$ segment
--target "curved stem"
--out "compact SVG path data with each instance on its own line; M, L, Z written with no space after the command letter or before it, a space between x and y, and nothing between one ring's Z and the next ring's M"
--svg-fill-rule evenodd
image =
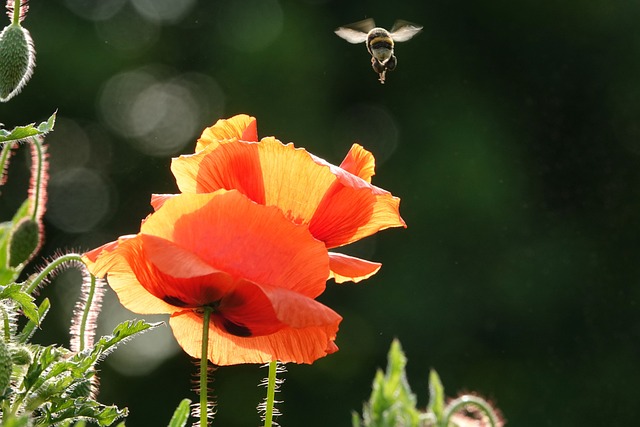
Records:
M277 361L275 360L270 362L269 367L269 374L267 388L267 395L265 413L265 420L264 427L271 427L273 419L273 413L275 398L276 383L277 371Z
M201 353L200 374L200 427L204 427L208 426L208 398L207 394L208 384L208 338L209 326L212 309L208 307L204 307L203 320L202 345Z
M25 289L25 293L32 294L38 287L46 278L50 274L63 264L70 262L82 262L82 257L78 254L72 253L70 254L66 254L59 257L49 263L33 280L32 278L30 285Z
M449 425L450 419L454 414L468 406L473 406L477 408L487 416L492 427L496 427L500 425L499 421L500 419L490 404L484 399L480 397L471 395L464 395L450 402L445 409L442 421L441 426L445 427Z

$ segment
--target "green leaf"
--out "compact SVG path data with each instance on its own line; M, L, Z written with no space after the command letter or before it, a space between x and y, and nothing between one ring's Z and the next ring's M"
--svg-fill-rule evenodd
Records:
M440 379L436 371L432 369L429 376L429 395L430 393L429 403L426 409L431 412L435 415L437 422L440 422L442 420L444 409L444 389Z
M190 410L191 400L187 399L183 399L175 411L169 424L168 427L184 427L188 420L190 414Z
M128 409L120 409L115 406L106 406L88 398L78 398L74 399L63 398L55 400L51 405L41 406L42 414L37 421L36 424L53 425L67 421L77 421L84 420L96 423L101 426L109 426L117 420L128 415Z
M420 425L420 413L416 408L416 397L411 391L406 376L405 368L407 360L398 340L394 340L389 351L386 373L377 370L372 386L370 401L363 406L363 421L365 427L394 427L399 426L416 427ZM356 420L352 417L354 425Z
M0 129L0 143L23 140L23 139L39 135L44 135L53 130L57 113L55 111L46 122L42 122L36 127L34 123L24 126L19 126L10 131Z
M43 321L50 308L50 302L48 298L45 298L41 303L38 309L38 320L36 321L29 320L22 330L17 336L17 342L22 343L26 343L31 337L35 331L37 326Z
M34 298L22 290L22 285L15 283L6 286L0 289L0 299L11 299L18 304L26 317L31 321L39 323L38 309L34 302Z

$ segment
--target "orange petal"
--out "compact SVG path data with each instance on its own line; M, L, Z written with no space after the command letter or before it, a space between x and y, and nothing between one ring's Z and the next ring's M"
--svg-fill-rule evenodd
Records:
M316 297L324 290L329 271L329 262L325 246L310 234L307 227L293 224L285 218L280 210L274 207L258 205L236 191L220 191L208 194L182 194L166 201L162 208L148 218L141 227L141 234L152 236L166 240L193 254L216 270L260 284L275 285L294 290L311 297ZM180 269L196 268L195 264L183 266L175 260L171 264L171 257L164 257L149 246L149 256L163 265L162 269L176 275Z
M277 360L287 363L312 363L319 358L338 350L334 342L341 317L330 309L313 300L309 299L312 303L304 307L304 317L307 323L298 327L286 326L274 333L260 336L243 337L231 334L219 327L218 318L210 325L208 351L211 362L220 366L247 363L264 363ZM187 353L196 358L201 358L202 326L202 317L192 311L183 311L172 316L169 323L178 342Z
M179 189L184 193L208 193L223 189L231 190L236 189L258 203L264 204L264 190L261 166L258 151L258 144L252 143L245 143L235 140L221 145L211 145L202 151L195 154L172 159L171 169L176 179Z
M358 240L390 227L406 226L399 213L399 205L400 199L383 190L360 181L364 185L347 185L341 180L332 187L326 194L309 225L310 232L318 239L324 241L327 248L338 247ZM350 180L356 177L351 176Z
M343 161L340 165L341 168L348 172L361 178L371 184L371 178L375 173L375 159L371 152L368 151L358 144L354 144L351 148Z
M315 212L325 193L337 179L327 164L318 164L319 159L300 148L295 148L293 144L284 145L276 139L271 137L262 139L259 144L265 195L265 204L279 207L294 222L308 224Z
M117 294L122 304L132 311L142 314L172 313L180 309L151 294L141 283L133 269L144 268L135 263L145 264L143 258L136 258L141 250L141 241L134 236L127 236L116 242L112 242L86 254L83 259L86 263L89 259L87 266L92 273L98 276L103 276L108 269L108 283ZM95 258L95 262L89 261Z
M212 126L205 129L197 143L195 152L197 152L212 144L217 146L227 140L237 139L247 141L258 141L257 134L257 123L255 118L244 114L240 114L227 119L220 119Z
M368 278L377 273L381 267L380 263L373 262L361 259L340 253L333 252L329 252L330 266L331 273L330 278L334 279L336 283L343 283L347 281L352 281L356 283Z
M309 224L311 233L329 248L347 244L389 227L406 226L399 214L399 200L386 191L372 185L362 178L312 155L303 149L297 149L291 144L284 145L274 138L263 138L258 144L232 141L214 149L210 147L199 153L174 159L172 165L180 190L186 193L205 193L223 189L237 189L255 202L280 208L291 221L301 224ZM355 172L369 179L373 169L373 156L360 147L355 145L345 160L348 166Z

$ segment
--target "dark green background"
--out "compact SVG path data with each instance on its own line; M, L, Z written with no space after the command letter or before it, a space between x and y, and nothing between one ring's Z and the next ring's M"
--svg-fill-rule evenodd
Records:
M139 229L139 222L149 211L149 194L177 191L168 167L171 156L190 151L201 130L219 118L242 112L257 116L260 137L272 135L305 148L333 163L339 163L354 140L358 140L379 158L374 183L402 198L401 212L409 228L387 230L347 250L384 263L381 271L367 282L337 286L331 282L321 300L345 317L337 340L340 351L309 366L289 366L280 400L283 426L350 426L350 412L368 398L375 369L383 365L392 338L399 337L407 354L409 380L422 406L426 406L428 370L437 369L450 396L472 389L494 400L512 426L632 425L636 423L640 348L639 286L640 152L640 3L631 1L476 1L350 2L330 1L232 2L198 1L176 22L145 21L129 3L105 22L89 20L71 11L70 5L87 7L94 1L33 0L25 25L31 32L38 50L36 73L21 95L0 107L0 120L7 127L43 120L57 108L60 119L51 137L52 175L81 166L103 178L109 202L107 213L87 229L69 233L47 220L46 258L61 250L85 250ZM211 99L211 111L200 111L184 146L167 155L147 156L106 122L99 103L107 81L116 74L152 65L170 77L193 71L213 79L224 99ZM181 397L196 397L188 390L196 368L184 353L178 354L144 377L124 376L103 363L101 401L130 407L130 427L165 425ZM363 45L350 45L333 34L335 27L372 16L385 27L399 17L425 26L416 39L397 45L398 67L380 86ZM254 409L265 391L256 385L267 372L254 365L218 369L213 386L219 403L215 426L259 425ZM54 283L45 291L56 307L36 338L42 342L65 342L64 323L70 315ZM140 48L116 48L115 38L134 41L142 24L105 36L100 26L125 15L151 26L157 39ZM16 155L0 210L6 220L24 196L26 155ZM245 34L249 41L273 36L273 40L256 49L238 49L230 39ZM52 195L51 204L76 200L71 178ZM74 207L79 213L94 206L90 203Z

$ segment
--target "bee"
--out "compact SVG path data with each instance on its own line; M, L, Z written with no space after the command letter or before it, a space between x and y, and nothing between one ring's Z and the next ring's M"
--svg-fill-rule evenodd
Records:
M397 20L390 31L380 27L375 27L375 23L372 17L358 22L338 28L334 31L338 36L354 44L366 42L367 49L372 57L371 60L373 70L379 75L379 81L384 85L386 72L396 69L397 59L394 53L394 42L401 42L409 40L421 31L423 27L403 20Z

